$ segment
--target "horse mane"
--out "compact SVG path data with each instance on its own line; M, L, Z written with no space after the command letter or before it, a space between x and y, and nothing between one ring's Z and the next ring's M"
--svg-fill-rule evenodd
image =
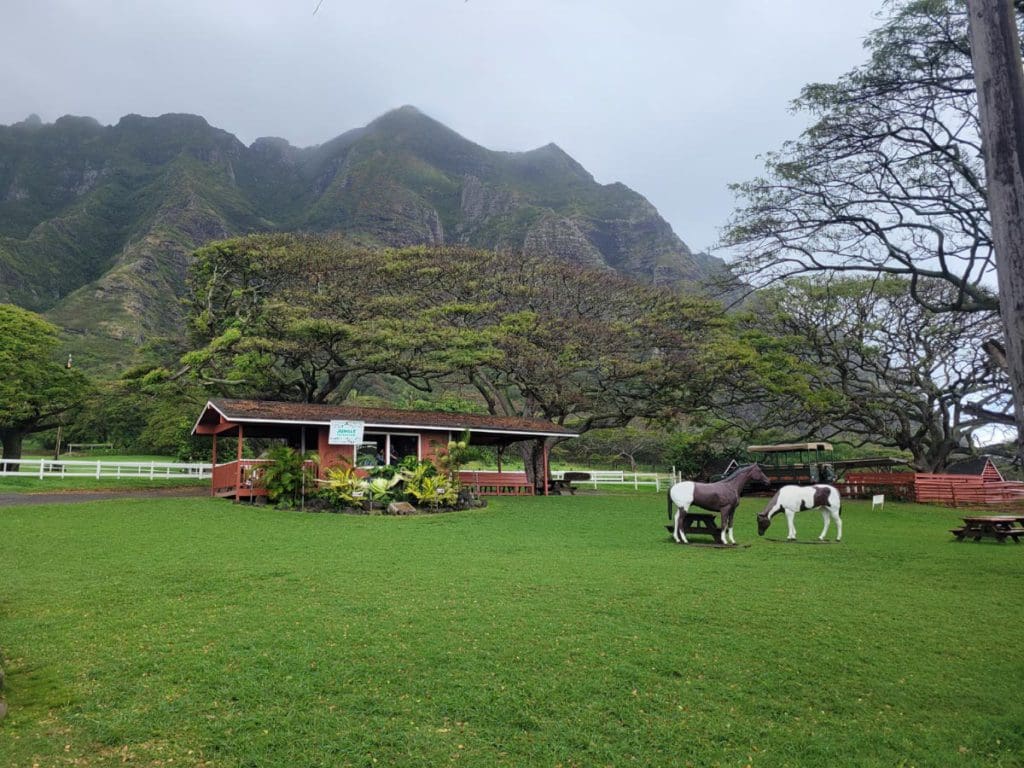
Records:
M749 469L754 466L756 462L750 462L750 463L739 465L729 473L720 478L719 482L726 481L732 479L737 475L744 471Z

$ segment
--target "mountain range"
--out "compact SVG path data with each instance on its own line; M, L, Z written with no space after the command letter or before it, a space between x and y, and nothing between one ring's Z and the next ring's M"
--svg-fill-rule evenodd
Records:
M41 312L63 329L91 365L109 366L124 362L144 340L181 330L181 302L189 253L209 241L246 233L273 231L340 231L373 245L456 244L533 253L614 270L654 284L685 284L706 278L720 262L704 254L694 254L644 197L620 183L603 185L554 143L526 152L495 152L472 142L408 105L316 147L298 148L279 138L261 138L248 145L196 115L126 116L110 127L87 117L64 116L47 125L36 116L0 129L0 300Z

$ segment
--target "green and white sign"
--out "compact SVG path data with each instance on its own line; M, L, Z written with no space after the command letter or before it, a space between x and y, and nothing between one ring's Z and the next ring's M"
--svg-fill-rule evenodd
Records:
M333 445L351 445L363 443L364 426L365 422L359 421L331 420L329 428L328 444Z

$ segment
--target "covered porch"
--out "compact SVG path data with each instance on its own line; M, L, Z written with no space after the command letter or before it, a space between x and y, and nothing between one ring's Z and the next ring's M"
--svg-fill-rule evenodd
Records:
M564 428L543 420L497 417L478 414L461 414L262 401L209 400L193 427L193 434L212 436L212 465L211 495L242 501L267 495L259 479L268 461L244 456L246 440L267 439L284 442L301 454L316 452L321 460L315 466L319 477L329 467L350 466L364 473L377 466L394 464L411 455L418 460L435 460L453 439L468 431L472 445L498 448L498 469L460 471L461 484L481 495L546 495L550 489L549 439L577 436ZM543 452L541 476L531 483L525 471L506 471L501 466L501 455L513 444L534 440ZM357 438L339 441L332 424L358 425ZM219 444L220 438L235 438L230 455L224 455Z

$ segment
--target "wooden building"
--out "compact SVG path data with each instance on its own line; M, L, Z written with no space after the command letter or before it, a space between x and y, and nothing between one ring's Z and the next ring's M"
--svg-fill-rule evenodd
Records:
M989 457L982 456L952 464L942 473L898 472L848 472L840 484L841 491L847 496L869 496L875 494L885 494L891 498L924 503L936 503L951 506L970 506L1024 503L1024 482L1006 481Z
M332 466L352 466L358 469L396 463L408 456L433 460L448 443L468 430L472 445L504 448L523 441L538 441L543 445L544 477L549 477L547 439L574 437L578 435L552 422L535 419L497 417L487 415L372 408L354 406L211 398L203 408L191 432L213 437L213 475L211 494L239 499L264 494L253 479L263 461L243 458L245 439L266 438L284 441L301 453L316 452L320 458L319 473ZM521 494L548 493L549 482L534 488L523 472L495 472L463 471L461 482L483 494ZM233 457L225 457L218 454L218 437L238 438ZM357 441L344 442L346 434L360 435Z

